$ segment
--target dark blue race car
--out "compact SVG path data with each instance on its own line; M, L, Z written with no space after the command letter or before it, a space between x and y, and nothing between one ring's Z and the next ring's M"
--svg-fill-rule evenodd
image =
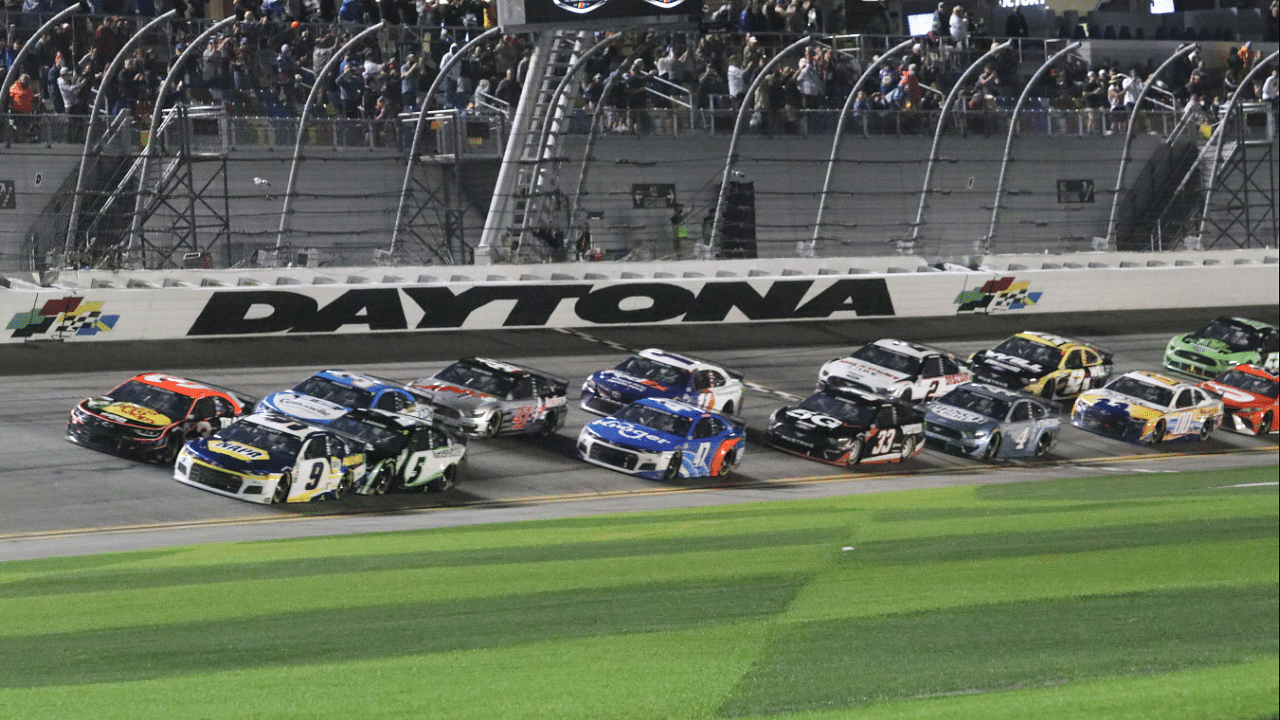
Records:
M743 397L742 374L703 360L656 349L646 349L625 360L614 368L595 372L582 385L581 408L596 415L608 415L641 398L665 398L684 401L702 408L730 415L741 412Z
M290 390L272 393L258 402L254 412L274 412L313 423L326 424L344 415L353 409L372 408L413 415L427 419L431 419L431 408L423 400L398 384L372 377L338 370L324 370L304 380Z

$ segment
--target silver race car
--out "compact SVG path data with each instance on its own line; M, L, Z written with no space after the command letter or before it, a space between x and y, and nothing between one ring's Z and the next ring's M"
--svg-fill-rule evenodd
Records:
M1060 407L1055 403L1024 393L972 382L961 385L937 400L924 405L926 446L952 453L983 459L1041 456L1048 452L1060 427Z
M458 418L437 410L434 417L443 422L455 425L472 437L490 438L500 435L531 434L551 435L562 426L567 413L566 396L568 380L539 370L496 360L475 357L461 359L433 376L417 380L408 386L410 390L427 397L432 404L456 411Z

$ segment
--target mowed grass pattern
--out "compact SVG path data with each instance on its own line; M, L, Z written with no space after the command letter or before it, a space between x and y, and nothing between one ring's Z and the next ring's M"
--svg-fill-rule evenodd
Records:
M1170 473L1011 484L415 532L206 546L0 564L0 718L770 718L808 718L1274 718L1280 693L1278 507L1276 486L1230 487L1276 480L1273 467L1213 473Z

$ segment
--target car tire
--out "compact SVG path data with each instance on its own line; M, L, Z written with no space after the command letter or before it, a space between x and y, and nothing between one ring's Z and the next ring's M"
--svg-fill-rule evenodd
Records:
M169 436L167 444L161 452L157 456L160 463L166 465L174 465L185 444L182 434L175 429Z
M457 471L457 465L453 464L446 467L441 477L426 484L425 489L430 492L443 492L454 487L456 483Z
M896 396L900 399L905 402L911 402L913 398L913 394L911 388L905 388Z
M1002 439L999 432L994 432L982 456L982 459L992 461L998 459L1000 448L1001 450Z
M1198 440L1201 442L1206 442L1211 438L1214 428L1214 422L1211 417L1204 422L1198 435Z
M1052 443L1052 436L1050 432L1045 432L1040 435L1037 441L1034 453L1035 457L1043 457L1047 454Z
M915 451L916 445L916 438L913 436L909 436L904 439L900 458L900 462L906 461L912 457Z
M549 437L555 434L561 426L562 420L566 411L554 410L548 410L546 414L546 419L538 434L542 437Z
M1262 435L1270 433L1274 421L1272 412L1267 412L1262 416L1260 424L1255 429L1255 435Z
M682 465L682 453L679 451L675 451L664 470L663 480L667 482L673 481L677 479Z
M290 471L285 471L277 483L270 500L270 504L286 503L290 493L292 481L292 475Z
M490 439L495 438L501 430L503 420L503 416L501 412L495 412L490 418L484 432L484 437Z
M859 464L861 452L863 446L863 442L860 438L855 440L846 456L846 465L850 467Z
M728 401L725 405L722 411L721 411L723 415L732 416L734 412L734 405L732 401Z
M1164 421L1162 420L1157 423L1154 429L1151 437L1150 444L1155 445L1161 444L1164 440L1165 430L1166 426Z
M390 489L392 482L393 471L388 463L383 463L374 468L374 475L367 484L370 495L385 495Z
M337 486L333 492L333 500L341 500L350 491L353 481L350 472L344 470L343 474Z
M727 453L722 459L716 474L721 477L728 475L736 464L737 460L737 449L735 448Z

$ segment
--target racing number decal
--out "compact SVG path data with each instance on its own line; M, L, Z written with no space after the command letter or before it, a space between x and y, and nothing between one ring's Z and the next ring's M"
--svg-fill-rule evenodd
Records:
M924 397L927 399L933 397L937 392L940 384L940 380L935 378L929 382L928 389L924 393Z
M1172 435L1183 435L1189 432L1193 420L1191 412L1180 412L1175 415L1167 428L1166 433Z
M1016 434L1013 438L1017 449L1024 449L1031 434L1031 427L1024 427L1020 433Z
M896 435L896 428L881 430L877 435L876 442L871 451L871 455L875 456L887 453L890 451L893 441Z
M802 408L797 408L792 410L787 411L787 414L802 420L806 420L816 426L831 428L841 427L842 423L840 420Z
M700 444L692 461L695 468L702 468L706 463L711 451L711 442L704 442Z
M181 378L158 374L145 375L143 379L149 382L161 384L169 384L191 390L205 390L209 388L199 383Z
M315 460L312 465L308 477L308 483L303 487L307 491L315 491L325 476L327 468L324 460Z
M513 430L522 430L533 420L539 408L525 405L521 407L512 417L511 421Z
M431 456L430 451L422 450L412 454L408 459L404 473L405 485L413 485L421 476L426 474L426 469L427 461Z

